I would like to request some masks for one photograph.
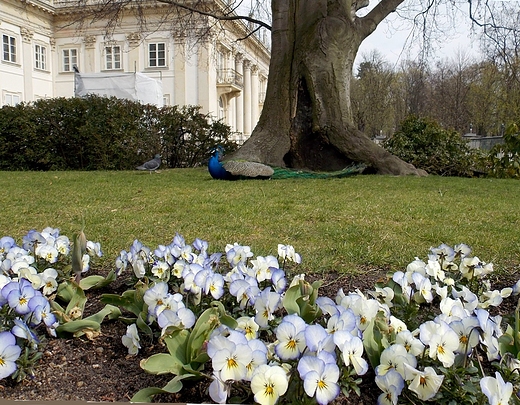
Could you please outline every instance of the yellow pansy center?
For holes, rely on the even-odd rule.
[[[227,359],[227,367],[230,368],[234,368],[238,367],[238,364],[235,358],[233,357],[231,357]]]
[[[318,380],[317,383],[317,388],[321,390],[326,389],[327,387],[327,386],[326,382],[322,380]]]
[[[274,385],[271,383],[267,383],[269,384],[265,384],[265,388],[264,392],[265,396],[274,396]]]
[[[295,350],[296,348],[297,343],[294,339],[290,339],[286,344],[286,348],[291,350]]]

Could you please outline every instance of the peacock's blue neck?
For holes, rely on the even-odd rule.
[[[225,170],[221,162],[220,161],[220,156],[218,152],[219,151],[216,151],[209,160],[208,165],[208,169],[211,176],[216,179],[226,179],[229,177],[229,173]]]

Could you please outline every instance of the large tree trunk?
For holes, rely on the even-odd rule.
[[[375,9],[362,19],[355,16],[355,9],[363,6],[346,0],[272,0],[273,23],[272,28],[272,53],[266,97],[262,114],[252,135],[231,158],[249,160],[276,166],[321,170],[339,170],[353,163],[365,163],[379,174],[426,174],[399,159],[374,143],[353,125],[350,102],[350,85],[354,60],[361,42],[393,8],[403,0],[383,0],[384,6]]]

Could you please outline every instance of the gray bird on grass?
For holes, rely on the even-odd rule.
[[[155,158],[151,160],[146,162],[142,165],[137,167],[136,169],[139,170],[147,170],[151,173],[153,171],[155,171],[160,167],[161,163],[161,155],[157,154],[153,157]]]

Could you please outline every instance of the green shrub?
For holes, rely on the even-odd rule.
[[[161,135],[163,146],[163,160],[166,160],[169,167],[193,167],[198,166],[207,160],[208,152],[213,146],[220,145],[229,153],[235,150],[237,145],[232,142],[228,139],[230,135],[230,128],[226,125],[219,121],[212,121],[210,116],[202,114],[199,106],[172,106],[162,108],[161,125]]]
[[[222,145],[230,152],[237,147],[229,140],[230,128],[218,121],[213,123],[209,114],[202,114],[198,106],[156,108],[152,105],[144,105],[128,100],[90,95],[84,98],[57,98],[38,101],[32,104],[20,104],[14,107],[6,106],[0,109],[0,170],[130,170],[159,153],[163,155],[163,164],[168,167],[192,167],[205,163],[210,148],[218,144]]]
[[[513,178],[520,179],[520,132],[517,124],[514,123],[509,125],[504,134],[504,144],[495,145],[490,151],[489,160],[489,174],[491,177],[508,178]]]
[[[402,122],[400,130],[385,142],[383,146],[392,153],[407,162],[432,174],[447,176],[471,177],[480,171],[480,152],[470,148],[466,141],[455,131],[443,129],[439,124],[432,120],[411,115]]]

